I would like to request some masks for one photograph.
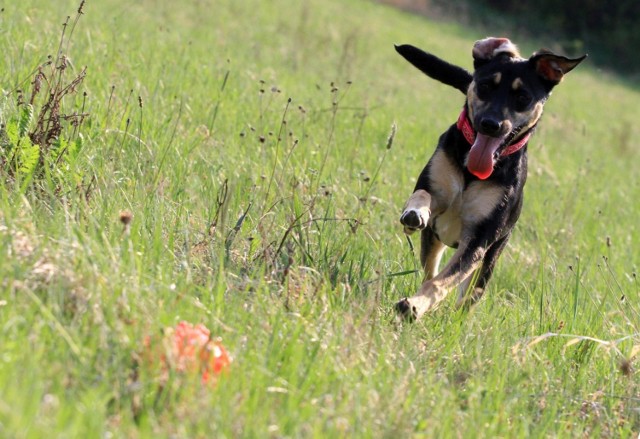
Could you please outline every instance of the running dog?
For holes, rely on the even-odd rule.
[[[414,321],[442,302],[451,287],[459,286],[458,306],[470,306],[481,298],[499,256],[504,249],[522,209],[523,189],[527,175],[527,143],[542,115],[544,105],[556,85],[587,56],[571,59],[542,49],[527,59],[522,58],[514,44],[506,38],[486,38],[475,43],[473,48],[474,74],[410,45],[396,46],[396,50],[408,61],[430,77],[459,90],[466,95],[466,101],[457,121],[440,138],[434,153],[419,176],[413,193],[406,203],[400,221],[407,235],[421,230],[420,259],[426,278],[415,296],[401,299],[395,306],[397,313],[406,320]],[[457,249],[442,271],[437,271],[445,246]]]

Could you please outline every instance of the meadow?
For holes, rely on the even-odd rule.
[[[88,1],[77,15],[78,1],[24,0],[5,4],[0,16],[0,37],[5,55],[0,59],[2,174],[0,200],[0,437],[636,437],[640,431],[640,288],[637,277],[640,233],[637,219],[640,188],[637,169],[640,108],[639,89],[584,62],[556,88],[529,146],[530,171],[522,216],[482,301],[469,314],[454,309],[454,293],[441,307],[415,324],[396,324],[392,304],[416,290],[421,281],[416,237],[407,240],[397,219],[440,133],[456,120],[464,99],[459,92],[427,79],[395,54],[393,43],[412,43],[471,70],[471,46],[487,32],[445,20],[435,22],[365,0],[245,1]],[[168,381],[140,362],[145,341],[182,321],[205,324],[234,358],[231,367],[211,386],[202,384],[198,374],[171,373]],[[59,111],[65,115],[57,137],[36,156],[25,145],[49,96],[43,91],[33,99],[33,116],[24,112],[35,84],[60,84]],[[516,41],[525,55],[553,41]]]

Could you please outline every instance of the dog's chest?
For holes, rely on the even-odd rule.
[[[441,212],[433,212],[429,220],[429,225],[435,233],[438,239],[447,246],[457,248],[459,243],[462,229],[461,214],[461,206],[462,198],[458,197],[454,201],[447,209]]]
[[[473,229],[488,217],[503,204],[505,192],[502,187],[492,183],[483,181],[473,181],[465,187],[463,179],[457,180],[451,179],[446,187],[440,187],[434,190],[434,200],[432,212],[429,221],[429,225],[436,234],[439,240],[449,247],[457,247],[465,233],[473,234]]]

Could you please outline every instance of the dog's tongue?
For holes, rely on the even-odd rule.
[[[470,150],[467,162],[467,167],[470,173],[483,180],[489,177],[493,171],[493,156],[501,144],[503,139],[491,137],[478,133],[477,133],[475,141]]]

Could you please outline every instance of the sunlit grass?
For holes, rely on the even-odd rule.
[[[640,430],[637,369],[640,326],[637,273],[639,233],[636,218],[639,187],[634,165],[638,92],[581,65],[557,88],[530,146],[530,172],[522,217],[482,302],[469,315],[455,311],[451,300],[413,326],[396,327],[391,310],[394,301],[418,288],[417,249],[412,251],[398,224],[398,215],[438,137],[455,119],[464,100],[458,92],[424,78],[395,54],[393,43],[412,43],[469,68],[472,41],[486,36],[451,24],[438,24],[363,1],[137,3],[116,0],[88,3],[68,49],[74,70],[88,65],[84,86],[90,117],[81,128],[86,141],[78,165],[87,177],[82,185],[57,192],[43,183],[21,194],[8,180],[0,188],[0,248],[5,256],[0,268],[0,437],[177,436],[255,437],[542,436],[628,436]],[[231,370],[213,390],[179,374],[163,393],[154,377],[132,373],[143,339],[183,320],[207,325],[235,358]],[[6,51],[0,73],[3,120],[10,116],[15,89],[57,46],[61,22],[78,8],[74,1],[54,4],[33,0],[4,6],[0,35]],[[398,126],[390,150],[387,143],[394,123]],[[130,224],[120,221],[124,211],[131,213]]]

